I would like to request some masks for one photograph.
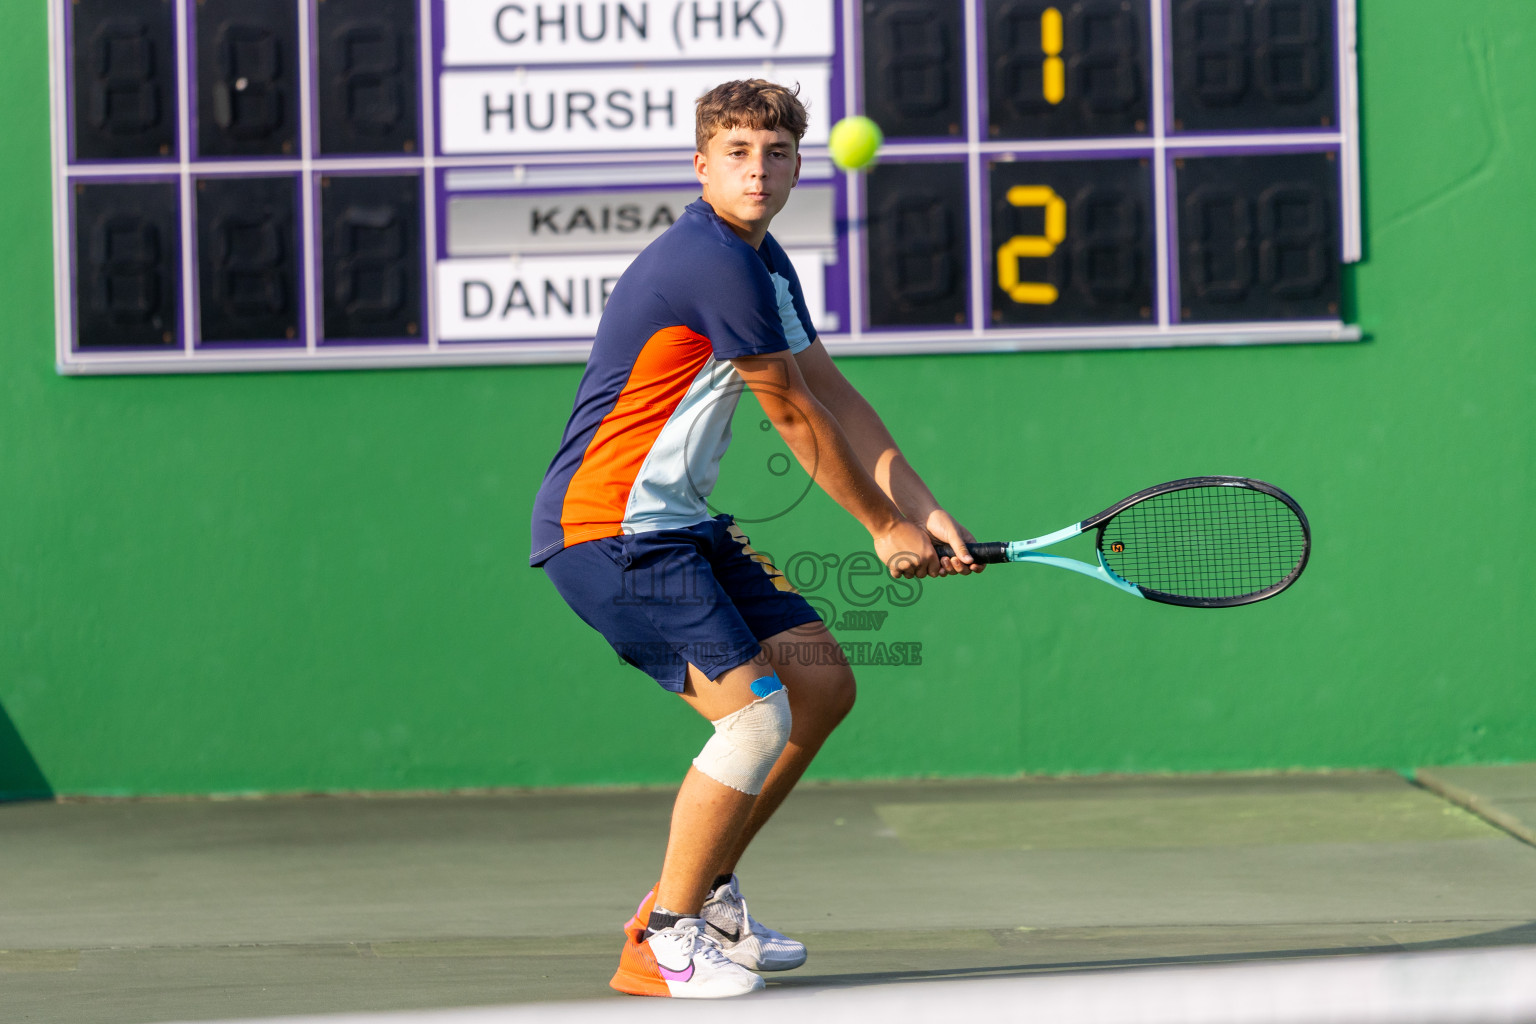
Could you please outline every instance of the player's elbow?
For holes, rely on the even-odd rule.
[[[787,393],[777,393],[771,396],[757,395],[770,424],[788,441],[803,437],[811,437],[813,430],[813,423],[805,396],[798,397]]]

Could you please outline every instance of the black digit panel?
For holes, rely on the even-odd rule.
[[[298,260],[295,244],[296,179],[289,177],[232,178],[220,177],[199,180],[196,187],[200,336],[203,342],[278,341],[299,337]]]
[[[177,284],[179,260],[178,186],[173,182],[81,183],[74,186],[74,232],[76,265],[75,346],[80,349],[119,347],[171,347],[177,343]]]
[[[297,41],[297,4],[290,0],[199,0],[196,6],[196,93],[198,150],[202,156],[270,156],[297,155],[299,73]]]
[[[965,164],[961,162],[943,163],[880,164],[867,176],[870,323],[875,326],[953,326],[966,323],[967,287],[968,213]]]
[[[1338,316],[1340,288],[1338,222],[1339,174],[1331,153],[1189,158],[1176,161],[1181,313],[1185,321],[1239,321]]]
[[[1145,0],[987,0],[988,133],[991,137],[1024,139],[1142,134],[1149,133],[1149,94],[1150,41]]]
[[[1144,158],[1083,161],[993,162],[990,169],[993,323],[1025,325],[1147,323],[1153,318],[1152,175],[1149,161]]]
[[[73,46],[73,122],[75,158],[84,160],[154,158],[174,155],[176,142],[176,60],[173,11],[169,0],[77,0],[70,5]]]
[[[965,122],[964,67],[964,40],[961,23],[961,5],[954,0],[865,0],[862,6],[864,113],[878,123],[888,138],[961,136]]]
[[[409,153],[417,149],[417,34],[418,12],[415,0],[326,0],[317,6],[318,84],[321,151],[328,154]]]
[[[1328,127],[1334,123],[1336,104],[1334,37],[1335,14],[1333,0],[1178,0],[1173,16],[1174,128],[1189,131],[1276,128]]]
[[[417,176],[368,177],[331,176],[323,179],[321,192],[323,313],[325,338],[332,340],[411,337],[420,335],[423,274],[419,224],[420,212],[420,182]]]

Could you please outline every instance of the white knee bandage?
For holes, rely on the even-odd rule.
[[[698,770],[725,785],[753,796],[760,792],[770,770],[789,740],[792,719],[786,691],[781,686],[766,696],[729,715],[714,721],[715,732],[692,763]]]

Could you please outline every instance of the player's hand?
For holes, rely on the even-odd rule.
[[[972,534],[942,509],[935,509],[925,518],[924,527],[932,539],[949,545],[956,554],[940,558],[940,576],[955,575],[967,575],[981,572],[987,567],[982,563],[970,561],[967,545],[975,540]]]
[[[926,531],[910,520],[900,519],[888,530],[873,535],[876,553],[893,578],[913,578],[936,577],[942,574],[939,558]]]

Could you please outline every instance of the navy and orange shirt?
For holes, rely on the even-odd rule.
[[[798,279],[786,255],[770,234],[755,251],[701,199],[690,204],[676,222],[639,255],[616,283],[605,307],[569,421],[533,506],[531,564],[537,566],[567,546],[598,538],[692,526],[712,517],[705,502],[717,479],[719,463],[729,443],[731,415],[745,386],[729,359],[808,347],[816,336]]]

